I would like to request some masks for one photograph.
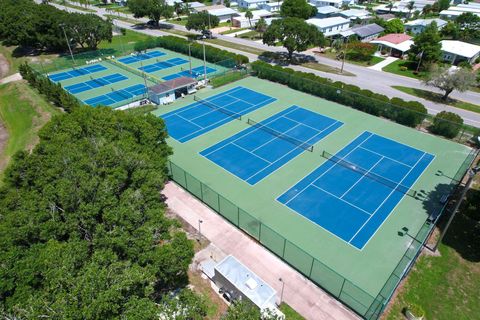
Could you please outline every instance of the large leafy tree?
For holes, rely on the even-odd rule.
[[[4,185],[0,190],[0,293],[0,310],[23,319],[152,319],[157,317],[163,293],[186,284],[188,266],[193,256],[193,245],[178,228],[178,223],[165,217],[165,205],[160,193],[167,178],[167,157],[172,153],[165,141],[167,135],[163,121],[153,116],[138,116],[105,108],[77,107],[70,113],[56,117],[40,131],[40,142],[30,155],[25,152],[17,154],[11,166],[5,173]]]
[[[282,4],[280,9],[280,13],[282,17],[294,17],[303,19],[307,19],[315,15],[316,15],[317,11],[316,7],[309,5],[306,0],[285,0]]]
[[[470,12],[460,14],[455,21],[458,25],[459,33],[459,38],[463,40],[471,40],[480,38],[480,17],[477,15]]]
[[[173,17],[174,8],[168,4],[165,0],[128,0],[127,4],[130,10],[136,18],[147,17],[151,20],[158,26],[160,21],[162,17],[168,19]]]
[[[309,46],[316,45],[322,45],[325,41],[323,34],[314,26],[308,24],[300,18],[296,18],[288,17],[289,18],[280,19],[272,21],[271,25],[268,27],[263,35],[263,43],[269,45],[274,46],[279,40],[287,50],[289,60],[291,60],[294,52],[300,52],[306,50]]]
[[[96,49],[101,40],[112,41],[112,25],[110,21],[106,21],[94,14],[87,14],[73,13],[65,24],[66,32],[74,42],[84,48]]]
[[[203,11],[198,13],[192,14],[189,16],[186,25],[186,29],[191,30],[204,31],[208,29],[213,28],[219,25],[219,18],[215,16],[209,14],[208,12]]]
[[[383,27],[385,28],[384,32],[385,34],[394,33],[402,33],[405,31],[404,24],[401,19],[397,18],[387,21]]]
[[[431,70],[428,77],[423,81],[427,85],[432,86],[444,91],[443,100],[447,100],[450,93],[456,90],[462,92],[467,90],[476,84],[476,77],[474,73],[470,70],[463,68],[459,68],[455,70],[452,70],[448,67],[441,67],[434,65]]]
[[[411,48],[409,52],[411,59],[415,59],[420,60],[422,66],[429,65],[434,62],[438,61],[441,55],[441,37],[438,31],[436,22],[433,22],[425,28],[424,31],[415,36],[414,43]]]

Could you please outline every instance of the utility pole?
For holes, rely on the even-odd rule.
[[[189,61],[189,65],[190,75],[192,75],[192,68],[191,53],[191,45],[193,44],[189,43],[188,45]]]
[[[419,56],[419,61],[417,65],[416,72],[418,73],[421,63],[423,57],[424,51],[423,51],[419,54],[420,58]]]
[[[348,39],[350,38],[347,38],[344,48],[343,57],[342,62],[341,69],[340,73],[343,73],[346,56],[346,52],[348,47]]]
[[[67,44],[71,57],[73,63],[76,67],[76,64],[71,47],[65,30],[65,24],[61,23],[63,24],[59,24],[63,31]]]
[[[207,80],[207,73],[206,62],[205,45],[204,41],[202,41],[203,47],[203,54],[204,70],[204,80],[206,86]]]

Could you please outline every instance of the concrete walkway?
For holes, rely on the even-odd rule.
[[[18,81],[22,79],[20,73],[15,73],[15,74],[8,76],[4,78],[0,79],[0,84],[6,84],[6,83]]]
[[[225,34],[224,36],[231,37],[236,37],[234,36],[238,35],[250,32],[251,31],[253,30],[246,29],[245,30],[241,30],[237,32]]]
[[[392,63],[397,60],[398,60],[398,58],[392,57],[387,57],[386,59],[372,66],[368,67],[370,69],[381,71],[382,71],[383,68],[391,63]]]
[[[285,284],[283,298],[285,302],[307,319],[316,320],[349,320],[360,319],[360,317],[304,277],[262,246],[235,227],[209,208],[173,182],[169,182],[162,193],[168,198],[166,202],[171,211],[182,218],[193,227],[198,230],[199,219],[203,221],[201,225],[201,234],[213,244],[226,254],[231,254],[264,280],[280,294],[282,289],[282,284],[278,278],[282,278]]]

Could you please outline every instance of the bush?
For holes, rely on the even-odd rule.
[[[409,69],[405,66],[401,66],[400,69],[400,71],[406,71]]]
[[[383,95],[372,92],[368,90],[363,90],[356,86],[346,84],[342,82],[332,82],[331,80],[317,76],[311,73],[306,73],[278,66],[273,66],[262,61],[257,61],[252,64],[252,69],[259,78],[265,79],[286,85],[293,89],[308,93],[325,99],[339,103],[376,116],[381,116],[396,122],[407,126],[414,127],[422,123],[427,114],[427,110],[421,103],[412,101],[408,102],[398,98],[390,99]]]
[[[356,42],[349,44],[346,53],[346,58],[350,60],[361,61],[369,61],[376,50],[376,47],[369,43]]]
[[[150,38],[144,41],[138,42],[135,45],[135,51],[138,48],[143,49],[141,51],[157,47],[160,47],[184,54],[188,54],[189,50],[189,45],[191,45],[191,55],[196,58],[203,59],[203,46],[198,43],[189,41],[185,39],[174,36],[162,36],[164,37]],[[210,46],[205,45],[205,57],[208,62],[217,63],[225,67],[231,68],[237,66],[248,63],[249,61],[248,57]]]
[[[431,125],[429,129],[432,133],[440,135],[449,138],[453,138],[457,136],[463,124],[463,119],[458,115],[452,112],[442,111],[435,116],[433,120],[433,124]]]

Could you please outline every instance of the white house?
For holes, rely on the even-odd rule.
[[[387,13],[400,14],[404,16],[408,15],[409,11],[412,15],[416,11],[422,11],[423,7],[427,5],[433,5],[437,0],[400,0],[402,1],[397,1],[393,3],[393,7],[389,8],[388,4],[384,4],[374,7],[373,9],[376,13],[381,14]],[[414,8],[410,11],[408,7],[410,1],[414,1]]]
[[[329,6],[325,6],[321,7],[318,7],[316,17],[319,18],[325,18],[330,17],[341,11],[341,9],[335,7]]]
[[[442,10],[440,13],[440,18],[449,20],[453,20],[455,19],[462,14],[468,12],[475,14],[479,16],[480,16],[480,4],[478,3],[470,3],[468,4],[460,4],[456,6],[452,6],[450,7],[446,10]]]
[[[436,22],[438,30],[442,29],[447,23],[447,21],[441,19],[435,18],[437,19],[418,19],[405,23],[405,31],[409,31],[413,34],[418,34],[424,31],[426,27],[430,25],[432,22]]]
[[[410,49],[414,42],[413,41],[411,36],[404,34],[388,34],[378,38],[375,40],[369,42],[377,45],[377,51],[385,52],[392,56],[399,57],[403,57]]]
[[[340,16],[349,19],[353,21],[357,19],[363,20],[367,20],[371,18],[372,17],[369,11],[361,9],[348,9],[350,10],[345,10],[338,13],[337,16]]]
[[[283,2],[281,1],[279,2],[270,2],[257,6],[261,9],[263,9],[270,12],[279,12],[280,10],[280,8]]]
[[[189,8],[193,10],[203,7],[205,7],[205,4],[198,2],[189,2],[187,3]]]
[[[260,7],[262,5],[268,3],[268,0],[238,0],[238,5],[240,8],[249,9],[256,9]]]
[[[159,105],[162,104],[167,104],[173,102],[176,98],[186,94],[192,93],[196,91],[195,87],[197,83],[195,79],[188,77],[179,77],[150,87],[149,86],[148,91],[149,99],[154,103]]]
[[[346,30],[349,29],[350,21],[351,20],[340,17],[331,17],[322,19],[314,18],[306,20],[307,23],[313,25],[327,37],[337,35]]]
[[[475,61],[480,55],[480,46],[471,44],[465,42],[454,40],[441,40],[442,50],[442,56],[443,60],[456,64],[463,61],[467,61],[471,64],[475,63]]]
[[[317,8],[327,6],[331,6],[337,8],[343,7],[342,6],[343,4],[343,0],[311,0],[310,3]]]
[[[221,8],[208,10],[204,10],[206,11],[211,15],[218,17],[220,23],[223,22],[230,21],[235,17],[240,16],[240,13],[235,10],[234,9],[225,7],[226,8]]]
[[[234,27],[243,28],[251,27],[250,26],[250,22],[252,27],[254,27],[257,22],[262,18],[266,19],[271,18],[273,14],[270,12],[262,9],[260,10],[255,10],[251,11],[253,16],[250,20],[250,21],[245,17],[245,13],[243,12],[239,14],[240,15],[233,18],[232,19],[232,23]]]

